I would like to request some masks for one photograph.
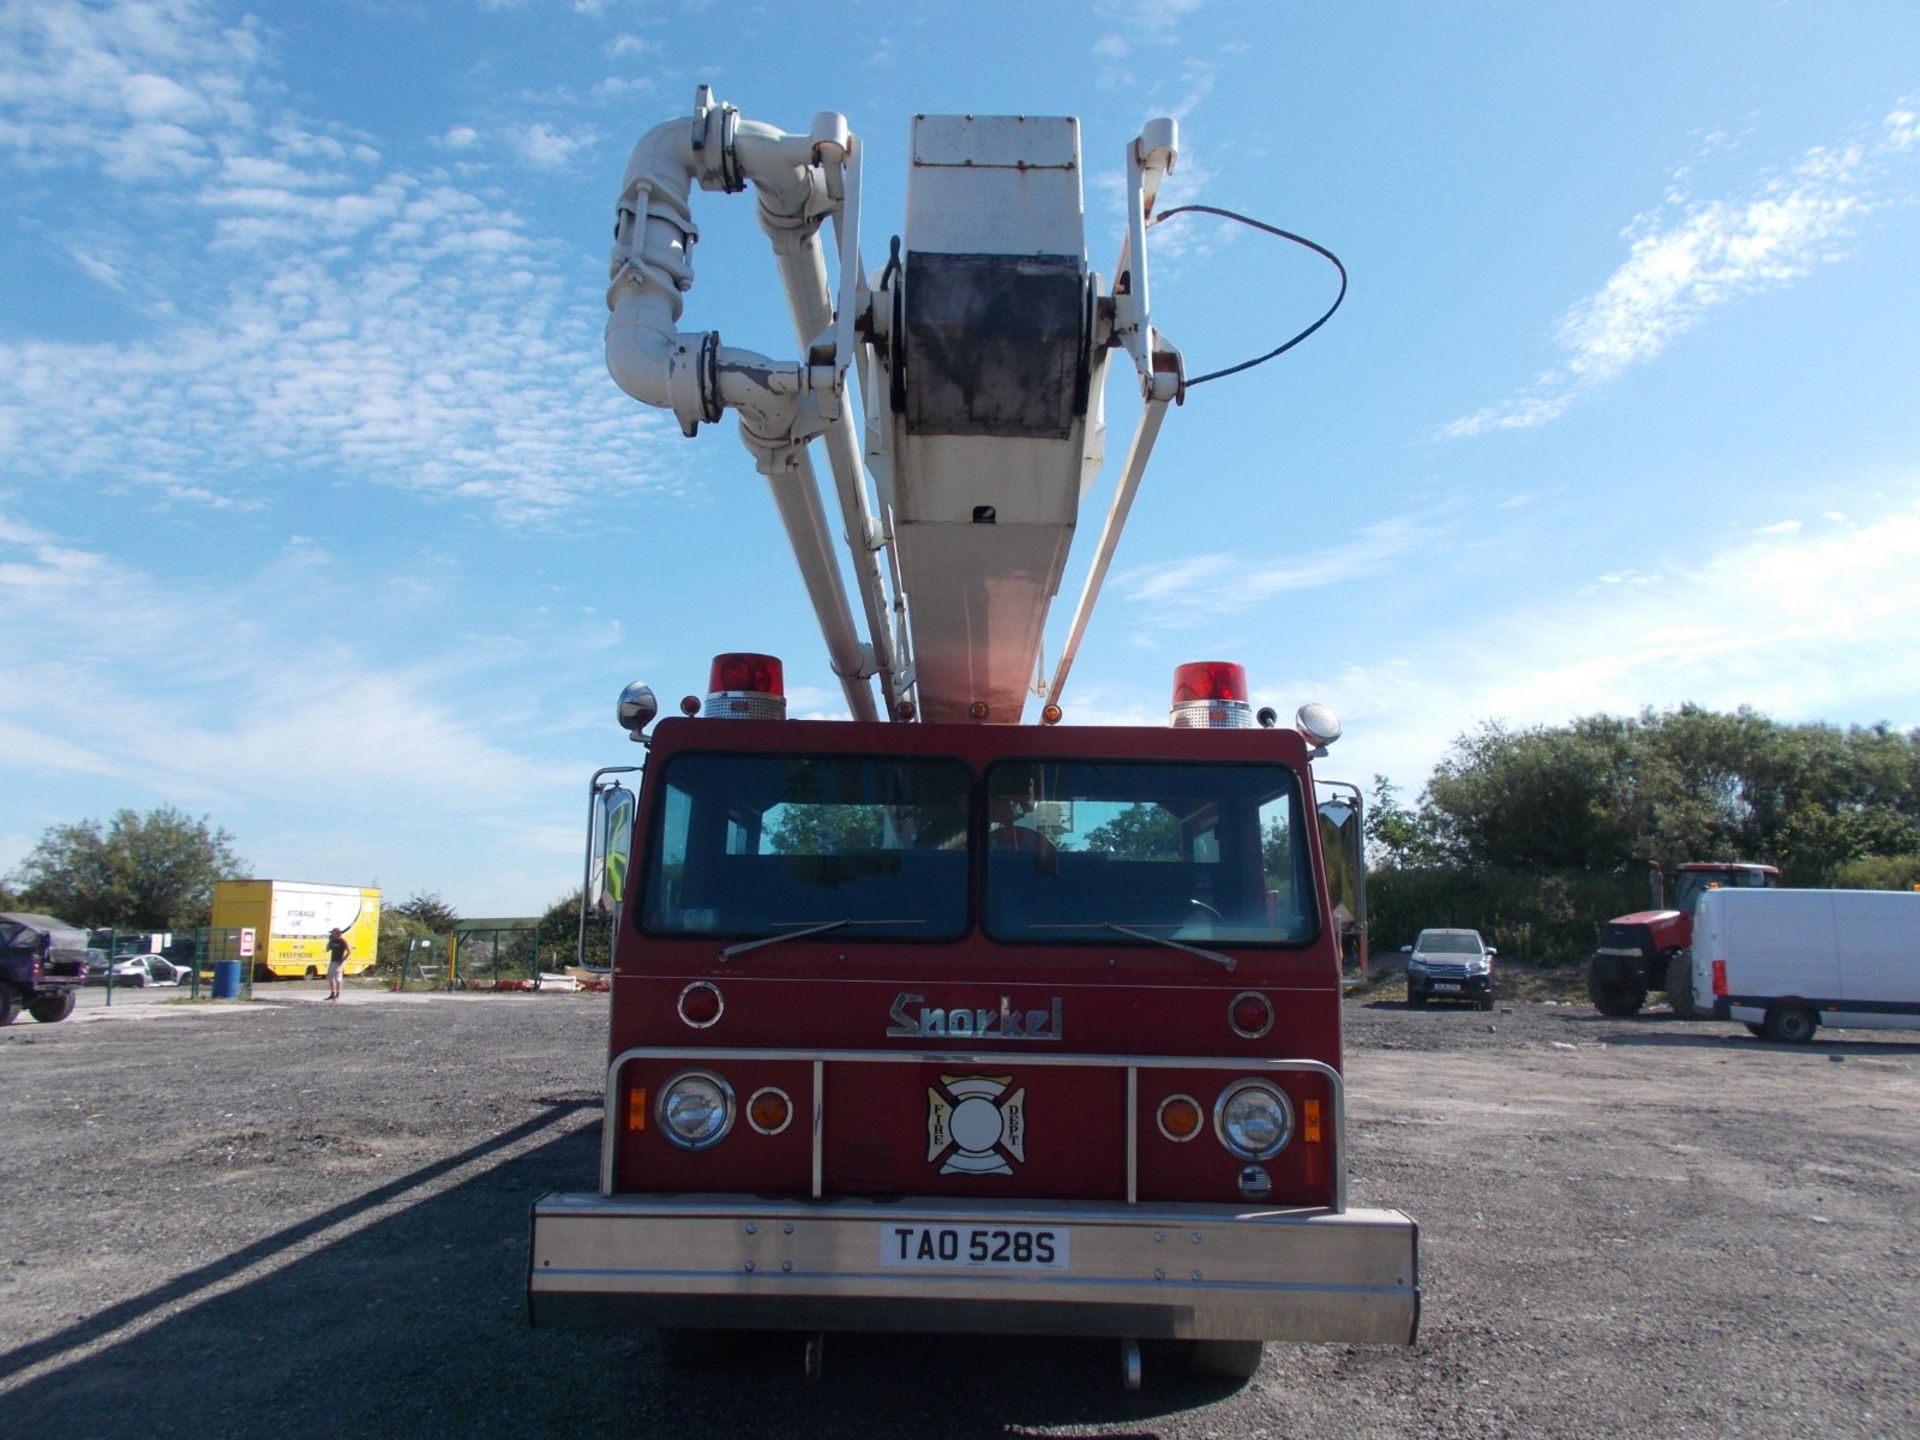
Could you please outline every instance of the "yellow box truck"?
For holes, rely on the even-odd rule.
[[[377,957],[381,892],[376,888],[253,879],[216,882],[210,924],[216,929],[251,929],[254,933],[253,963],[257,975],[312,978],[325,974],[328,963],[326,944],[331,929],[339,927],[352,948],[344,968],[349,975],[371,968]]]

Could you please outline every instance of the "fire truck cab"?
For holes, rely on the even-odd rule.
[[[1148,320],[1144,227],[1176,143],[1171,121],[1152,122],[1127,151],[1132,227],[1111,292],[1085,264],[1077,122],[1033,117],[917,117],[906,236],[870,283],[857,255],[858,141],[836,115],[795,136],[745,121],[702,89],[692,118],[661,125],[637,145],[617,207],[608,361],[621,385],[696,429],[732,407],[781,508],[853,719],[786,720],[781,661],[749,652],[717,657],[705,692],[656,725],[652,691],[629,686],[620,719],[647,748],[616,935],[600,1174],[594,1191],[546,1196],[534,1208],[528,1299],[536,1325],[1036,1333],[1118,1336],[1134,1384],[1142,1338],[1187,1341],[1199,1369],[1246,1376],[1267,1340],[1411,1343],[1419,1317],[1416,1225],[1402,1212],[1348,1206],[1338,927],[1329,902],[1310,764],[1340,732],[1325,707],[1303,705],[1291,727],[1254,705],[1239,664],[1180,666],[1167,727],[1061,726],[1060,690],[1166,406],[1184,395],[1179,357]],[[689,187],[758,188],[804,356],[779,363],[673,327],[692,277]],[[1018,723],[1078,510],[1104,446],[1099,384],[1110,348],[1133,356],[1143,413],[1039,726]],[[807,456],[818,438],[832,464],[870,638],[856,637]],[[817,231],[827,216],[837,225],[842,280],[833,304]],[[865,435],[850,429],[849,365],[863,380]]]

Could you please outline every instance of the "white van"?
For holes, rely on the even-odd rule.
[[[1712,998],[1712,1015],[1744,1022],[1753,1034],[1780,1041],[1807,1042],[1821,1023],[1835,1027],[1920,1029],[1920,892],[1720,888],[1704,892],[1694,915],[1692,949],[1694,995]]]

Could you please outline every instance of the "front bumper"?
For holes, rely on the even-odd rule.
[[[1132,1206],[1070,1201],[955,1205],[930,1199],[773,1201],[720,1196],[613,1196],[550,1193],[534,1206],[528,1292],[532,1324],[614,1329],[636,1325],[824,1330],[887,1330],[1411,1344],[1419,1320],[1417,1225],[1393,1210],[1249,1210],[1231,1206]],[[883,1231],[903,1225],[1053,1227],[1071,1234],[1070,1270],[904,1269],[880,1264]]]
[[[1493,997],[1493,982],[1491,974],[1448,975],[1436,976],[1409,971],[1407,979],[1410,994],[1423,994],[1433,1000],[1487,1000]]]

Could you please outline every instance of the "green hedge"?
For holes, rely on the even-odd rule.
[[[1837,867],[1831,883],[1834,888],[1902,890],[1920,889],[1920,855],[1902,855],[1861,857],[1844,863]]]
[[[1369,941],[1371,954],[1385,956],[1412,942],[1421,929],[1432,927],[1472,928],[1509,958],[1551,964],[1578,963],[1591,953],[1606,922],[1617,915],[1650,908],[1650,892],[1645,872],[1599,874],[1583,871],[1549,872],[1439,867],[1391,867],[1368,872]]]

